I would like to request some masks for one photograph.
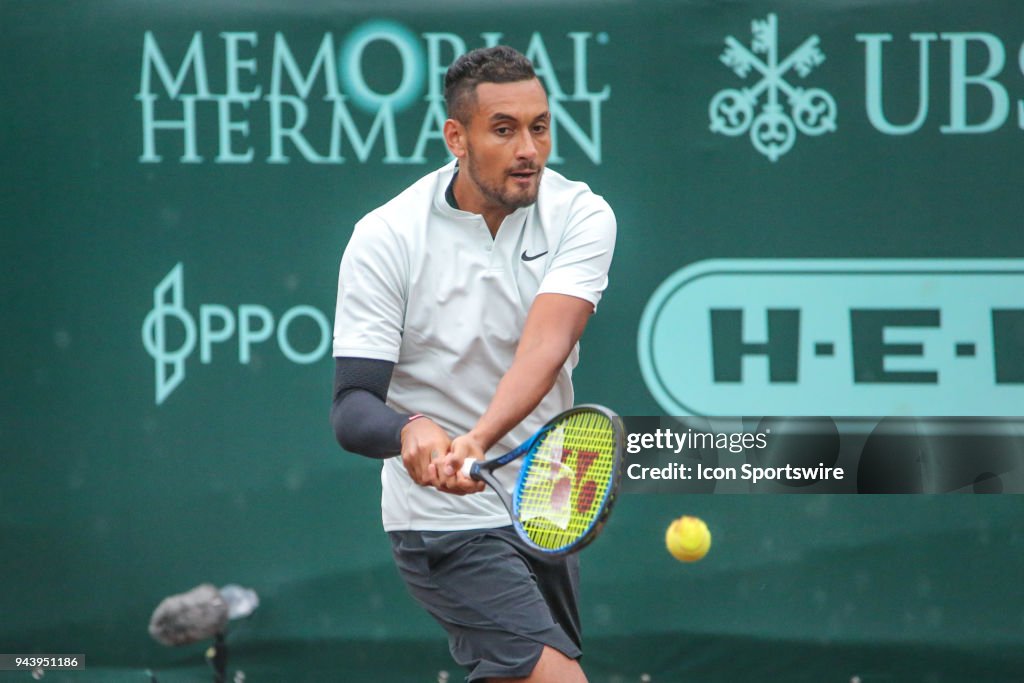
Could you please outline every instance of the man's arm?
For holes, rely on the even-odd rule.
[[[441,483],[451,490],[467,491],[473,484],[475,491],[482,486],[462,476],[458,471],[467,457],[482,459],[485,452],[531,413],[552,388],[560,371],[582,334],[593,309],[592,302],[573,296],[551,293],[538,295],[530,308],[512,365],[502,378],[486,411],[471,431],[453,440],[449,451],[443,460],[440,475]]]
[[[336,357],[335,365],[334,397],[331,410],[331,421],[338,444],[347,451],[373,458],[385,458],[399,454],[401,450],[400,431],[407,423],[409,416],[401,414],[386,405],[385,401],[394,365],[391,361],[352,357]]]
[[[392,410],[385,402],[393,368],[399,356],[408,281],[403,265],[406,261],[404,245],[385,222],[372,214],[357,223],[341,261],[335,322],[334,353],[336,359],[336,383],[332,413],[332,421],[339,443],[348,450],[373,457],[386,457],[400,453],[406,470],[417,484],[438,486],[436,467],[430,454],[446,452],[451,439],[433,420],[422,418],[413,420]]]
[[[448,451],[451,440],[441,427],[427,417],[414,417],[394,411],[385,402],[394,365],[391,361],[353,357],[336,357],[335,382],[331,419],[337,441],[345,450],[369,457],[384,458],[400,454],[407,471],[417,484],[434,486],[445,492],[458,493],[463,491],[448,491],[439,480],[434,460]]]

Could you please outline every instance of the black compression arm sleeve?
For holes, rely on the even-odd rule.
[[[374,458],[384,458],[399,454],[401,449],[400,431],[407,421],[408,415],[400,414],[385,404],[394,364],[388,361],[351,357],[337,357],[336,361],[334,395],[331,413],[331,420],[338,443],[347,451]]]

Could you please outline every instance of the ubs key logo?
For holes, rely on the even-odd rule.
[[[762,77],[752,87],[720,90],[712,99],[709,108],[711,131],[729,136],[738,136],[749,132],[754,148],[774,162],[794,146],[797,130],[809,136],[817,136],[836,130],[836,102],[829,93],[819,88],[806,89],[790,84],[785,77],[793,69],[800,78],[805,78],[826,59],[820,48],[818,36],[811,36],[780,62],[777,15],[769,14],[766,19],[752,21],[752,41],[749,49],[732,36],[726,38],[726,48],[719,60],[744,80],[754,71]],[[755,117],[755,109],[763,94],[768,100]],[[788,112],[783,106],[780,96],[785,96]]]
[[[645,308],[639,331],[639,359],[646,384],[667,415],[880,416],[1019,416],[1024,408],[1024,259],[930,259],[908,260],[869,259],[705,260],[681,269],[658,287]]]
[[[142,342],[148,354],[154,359],[155,381],[155,402],[158,406],[185,380],[187,360],[199,344],[201,364],[212,364],[213,345],[226,342],[237,334],[239,364],[250,364],[252,346],[269,340],[276,333],[277,346],[287,359],[298,364],[310,364],[322,358],[327,351],[332,336],[328,318],[320,310],[308,305],[298,305],[289,309],[277,320],[267,307],[256,304],[240,304],[236,311],[222,304],[202,304],[199,308],[199,324],[185,306],[183,265],[179,261],[153,290],[153,307],[146,317],[142,327]],[[308,318],[319,337],[312,349],[307,351],[296,348],[291,330],[297,324],[309,327],[309,323],[298,322]]]

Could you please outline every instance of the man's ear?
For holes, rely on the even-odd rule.
[[[444,125],[443,132],[445,141],[448,148],[453,155],[460,160],[465,158],[467,145],[466,137],[467,133],[466,128],[461,122],[455,119],[447,119]]]

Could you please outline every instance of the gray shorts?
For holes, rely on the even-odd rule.
[[[456,662],[468,669],[468,682],[494,677],[525,677],[531,673],[545,644],[576,660],[582,655],[578,609],[578,558],[574,555],[557,558],[540,558],[527,551],[510,525],[496,529],[446,532],[438,531],[389,531],[397,566],[411,594],[448,632],[450,651]]]

